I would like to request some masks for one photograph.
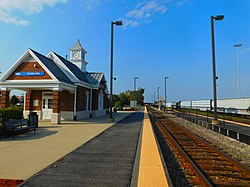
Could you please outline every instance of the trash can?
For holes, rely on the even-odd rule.
[[[28,116],[29,124],[31,126],[39,127],[38,126],[38,116],[36,112],[30,112]]]

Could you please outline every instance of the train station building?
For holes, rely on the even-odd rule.
[[[37,112],[39,119],[51,120],[51,123],[57,124],[61,123],[61,120],[79,120],[91,117],[95,117],[105,115],[108,107],[108,90],[104,73],[94,72],[87,72],[86,69],[87,63],[85,60],[86,53],[79,40],[70,49],[70,59],[68,60],[54,52],[49,52],[49,54],[45,56],[29,48],[16,62],[0,79],[0,86],[1,92],[0,103],[0,107],[4,108],[9,106],[9,98],[11,90],[21,90],[25,92],[24,97],[24,109],[23,111],[25,119],[30,112]]]

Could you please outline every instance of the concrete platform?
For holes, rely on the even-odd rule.
[[[50,122],[39,122],[39,127],[36,133],[31,132],[12,138],[5,139],[0,141],[0,147],[1,151],[0,158],[3,162],[0,162],[0,178],[5,179],[23,179],[26,181],[20,186],[121,186],[129,186],[133,187],[138,186],[161,186],[166,187],[168,184],[163,165],[161,161],[160,155],[148,115],[144,112],[140,111],[138,112],[122,112],[114,113],[115,122],[110,122],[107,116],[99,118],[93,118],[82,121],[63,121],[63,124],[57,125],[51,125]]]
[[[111,187],[130,186],[133,169],[141,126],[143,122],[143,112],[134,112],[100,134],[71,153],[51,165],[26,181],[22,186],[62,186],[98,186],[102,187],[104,186]]]
[[[74,150],[96,136],[122,119],[132,112],[120,112],[118,113],[114,113],[115,122],[109,122],[107,116],[97,118],[93,118],[82,121],[63,121],[63,123],[59,125],[51,125],[50,121],[39,122],[39,127],[36,133],[31,132],[16,136],[14,139],[10,138],[0,140],[0,161],[0,179],[23,179],[25,180]]]

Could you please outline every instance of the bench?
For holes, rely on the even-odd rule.
[[[3,128],[9,133],[10,133],[13,138],[14,138],[15,134],[27,131],[31,129],[33,129],[34,133],[36,132],[36,126],[30,125],[29,121],[26,119],[22,119],[18,120],[11,120],[3,122]]]

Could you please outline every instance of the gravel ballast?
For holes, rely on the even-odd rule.
[[[231,138],[218,133],[206,128],[178,117],[168,114],[167,116],[184,127],[191,131],[203,139],[210,143],[216,147],[220,148],[222,151],[226,153],[233,158],[238,161],[245,166],[250,168],[250,145],[243,143]]]

